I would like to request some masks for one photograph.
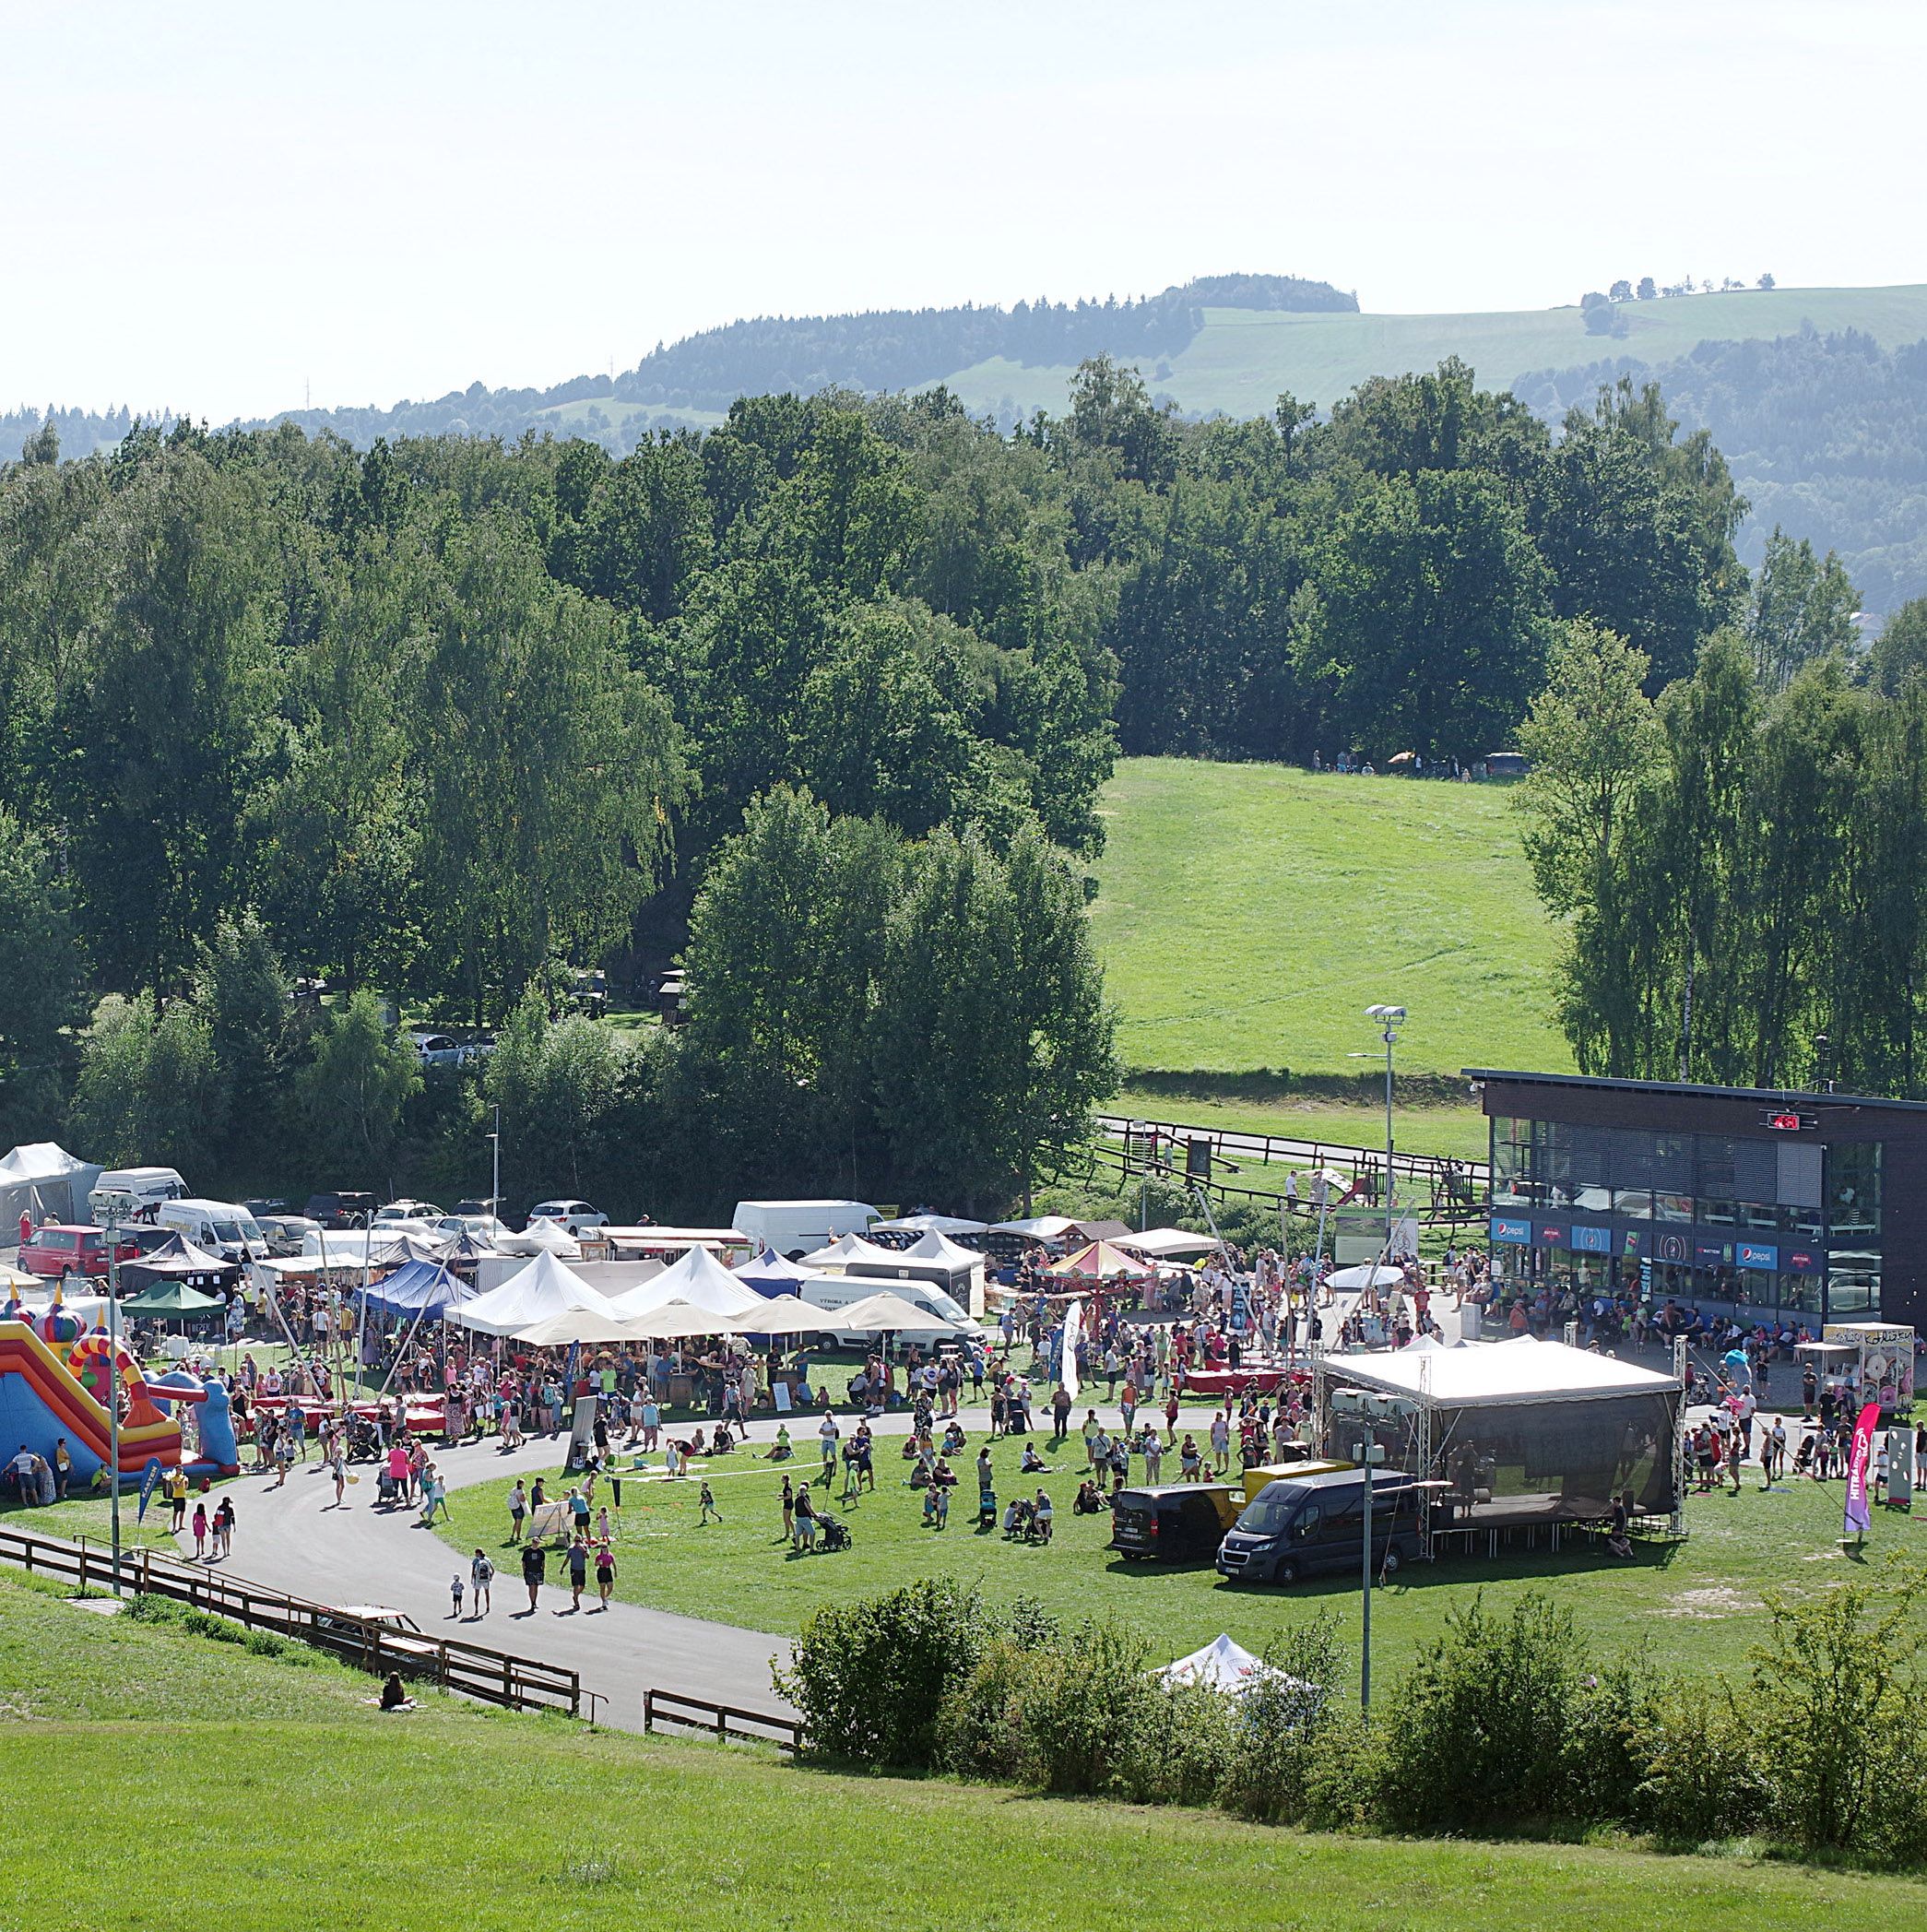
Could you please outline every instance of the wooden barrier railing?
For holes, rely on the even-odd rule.
[[[595,1721],[600,1695],[584,1689],[578,1673],[468,1642],[404,1630],[341,1607],[326,1606],[186,1563],[149,1547],[123,1549],[120,1582],[124,1590],[155,1595],[320,1648],[371,1674],[423,1679],[471,1699],[515,1710],[561,1710]],[[108,1588],[114,1582],[112,1554],[81,1539],[70,1542],[0,1525],[0,1561],[16,1563],[27,1571],[71,1579],[79,1589]]]
[[[644,1730],[648,1733],[661,1725],[712,1731],[718,1738],[738,1737],[747,1741],[772,1742],[794,1755],[802,1748],[803,1726],[798,1720],[773,1713],[756,1712],[651,1687],[644,1694]]]

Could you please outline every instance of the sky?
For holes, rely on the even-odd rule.
[[[485,0],[0,3],[0,405],[171,407],[216,422],[297,407],[378,403],[632,367],[654,344],[743,315],[1151,292],[1201,273],[1295,272],[1353,289],[1369,312],[1449,312],[1553,306],[1621,276],[1775,276],[1783,287],[1927,281],[1914,195],[1927,155],[1916,83],[1927,45],[1927,9],[1903,4],[1621,0],[1271,0],[1262,6],[1068,0],[812,0],[499,6]]]

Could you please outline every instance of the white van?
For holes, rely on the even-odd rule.
[[[158,1207],[154,1218],[156,1226],[176,1231],[195,1247],[231,1261],[265,1260],[271,1254],[267,1238],[251,1213],[240,1204],[189,1198],[166,1201]]]
[[[129,1218],[128,1202],[132,1200],[134,1212],[157,1207],[163,1203],[187,1196],[189,1190],[178,1171],[171,1167],[152,1167],[102,1171],[89,1194],[89,1208],[96,1225],[107,1226],[111,1209],[118,1209],[118,1218],[124,1222]]]
[[[919,1310],[951,1323],[958,1340],[983,1340],[982,1328],[953,1298],[931,1283],[878,1275],[845,1275],[822,1274],[800,1285],[796,1292],[803,1301],[830,1312],[883,1292],[894,1294]],[[841,1345],[862,1345],[877,1339],[873,1333],[826,1329]],[[913,1339],[924,1345],[942,1338],[934,1333],[916,1335]]]
[[[731,1226],[751,1240],[756,1251],[765,1247],[786,1258],[795,1259],[825,1246],[846,1233],[864,1234],[880,1215],[878,1208],[860,1202],[845,1200],[756,1200],[737,1203]]]

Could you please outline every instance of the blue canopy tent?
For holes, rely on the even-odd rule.
[[[820,1272],[806,1268],[779,1255],[772,1248],[764,1247],[762,1251],[738,1265],[732,1272],[738,1280],[765,1298],[799,1293],[802,1285],[821,1278]]]
[[[368,1310],[393,1317],[438,1319],[449,1307],[472,1298],[475,1291],[439,1262],[415,1259],[408,1262],[381,1280],[372,1283],[365,1292]]]

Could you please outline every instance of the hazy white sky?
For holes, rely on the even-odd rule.
[[[1516,308],[1566,302],[1619,274],[1776,275],[1784,286],[1927,280],[1916,201],[1927,141],[1918,98],[1927,8],[1864,0],[1572,4],[1572,0],[1274,0],[1261,6],[1025,0],[496,6],[486,1],[0,4],[0,402],[171,405],[217,421],[292,406],[377,402],[631,366],[655,342],[748,314],[1151,291],[1201,272],[1282,270],[1333,279],[1377,311]]]

